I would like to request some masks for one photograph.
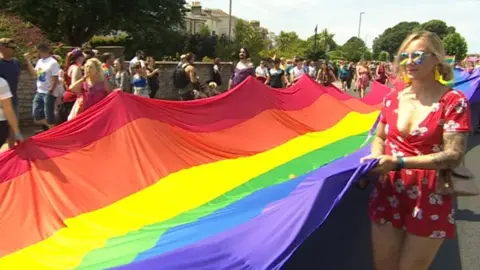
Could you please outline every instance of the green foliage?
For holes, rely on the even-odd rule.
[[[237,20],[233,30],[235,34],[235,38],[233,42],[236,46],[235,55],[242,46],[248,48],[250,56],[255,62],[260,60],[259,52],[267,48],[269,42],[262,29],[255,27],[251,25],[246,21],[242,20]]]
[[[275,41],[276,45],[275,50],[276,48],[277,57],[283,57],[291,59],[296,56],[304,57],[307,51],[308,47],[307,42],[299,38],[296,32],[287,32],[281,31],[279,35],[277,36]]]
[[[216,45],[215,52],[216,57],[218,57],[223,61],[231,61],[237,58],[236,56],[238,50],[237,46],[234,42],[229,40],[227,36],[223,34],[219,37],[217,37],[217,41]]]
[[[328,58],[331,60],[347,60],[344,53],[341,49],[342,48],[336,48],[338,49],[328,52]]]
[[[214,58],[215,56],[215,48],[217,41],[217,36],[206,35],[206,33],[201,34],[197,34],[191,35],[186,36],[185,45],[183,51],[186,52],[191,52],[195,55],[197,59],[201,59],[205,57]]]
[[[333,37],[334,39],[335,34],[331,33],[326,28],[321,31],[321,32],[317,34],[317,43],[322,51],[326,51],[335,50],[338,46],[334,40]],[[312,36],[306,41],[309,41],[313,43],[314,39],[314,36]]]
[[[431,20],[421,24],[414,22],[402,22],[392,27],[387,29],[373,41],[373,49],[374,57],[381,60],[380,55],[381,52],[387,52],[389,56],[388,59],[391,61],[396,54],[404,39],[410,34],[414,32],[423,30],[433,32],[437,34],[444,41],[445,49],[449,55],[457,54],[463,57],[467,54],[467,44],[461,35],[457,34],[455,27],[447,25],[444,21],[438,20]],[[448,42],[445,42],[446,38]]]
[[[370,50],[366,49],[367,50],[363,51],[362,59],[365,60],[369,61],[372,60],[373,60],[373,54]]]
[[[337,49],[342,53],[339,53],[343,58],[347,60],[356,62],[361,60],[362,59],[372,58],[371,57],[371,55],[368,50],[364,41],[363,40],[356,37],[351,37],[348,41],[339,48]]]
[[[185,0],[138,0],[132,5],[132,1],[122,0],[81,1],[73,0],[51,0],[47,1],[27,0],[0,0],[0,5],[4,7],[30,22],[40,27],[51,40],[63,41],[69,45],[78,46],[89,40],[96,34],[110,34],[111,29],[122,30],[131,33],[132,38],[146,42],[157,42],[156,47],[161,48],[172,40],[169,35],[182,27],[182,17],[185,11],[184,6]]]
[[[57,44],[57,45],[52,47],[52,52],[53,54],[63,58],[70,50],[71,52],[72,47],[66,47],[61,43]]]
[[[384,62],[392,60],[391,59],[390,55],[389,53],[385,51],[381,51],[379,54],[377,59],[381,61],[385,61]]]
[[[374,39],[373,44],[373,54],[377,59],[379,54],[382,50],[388,52],[390,56],[396,55],[397,51],[404,39],[418,27],[421,25],[417,22],[401,22],[391,28],[387,28],[384,32]]]
[[[207,56],[206,56],[202,58],[202,62],[207,63],[213,63],[214,61],[214,59],[210,58]]]
[[[0,14],[0,38],[6,37],[14,39],[17,45],[17,49],[15,52],[15,56],[20,62],[24,61],[23,55],[24,53],[33,51],[35,46],[40,43],[47,43],[51,44],[51,42],[47,39],[39,28],[32,24],[23,20],[17,16],[3,11]]]
[[[309,48],[306,52],[305,56],[306,58],[307,59],[315,61],[319,61],[318,60],[327,58],[327,56],[326,52],[321,49],[314,50],[313,48]]]
[[[423,31],[421,30],[433,32],[435,33],[442,39],[448,34],[451,32],[455,32],[455,28],[453,27],[448,27],[446,23],[444,21],[438,20],[430,20],[420,25],[413,30],[416,31]]]
[[[333,39],[334,34],[330,33],[325,29],[317,35],[317,41],[315,45],[315,36],[313,35],[306,40],[301,39],[295,32],[287,32],[281,31],[275,38],[275,46],[265,49],[260,52],[260,56],[270,58],[274,56],[279,57],[283,57],[289,59],[296,57],[303,57],[307,59],[316,60],[323,59],[327,56],[326,51],[327,49],[331,50],[337,48],[337,45]]]
[[[117,35],[107,35],[109,36],[97,35],[93,36],[91,40],[90,39],[90,43],[93,47],[104,46],[126,46],[126,45],[131,39],[128,34],[123,32]]]
[[[211,33],[212,33],[210,29],[207,25],[203,24],[199,30],[199,35],[203,37],[207,37],[211,35]]]
[[[447,55],[455,55],[456,60],[459,61],[463,60],[466,56],[468,51],[468,47],[467,43],[463,37],[459,33],[455,32],[446,35],[443,40],[444,45],[445,49]]]

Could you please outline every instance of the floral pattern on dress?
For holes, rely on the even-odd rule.
[[[437,174],[435,170],[409,169],[389,172],[387,181],[378,181],[375,188],[374,195],[370,196],[369,209],[369,215],[372,221],[382,224],[389,223],[396,228],[405,230],[409,233],[420,236],[434,238],[454,238],[455,231],[454,226],[455,222],[451,196],[436,194],[435,191]],[[398,108],[398,98],[400,93],[394,92],[387,96],[382,107],[380,120],[386,127],[385,154],[405,157],[430,154],[443,151],[442,137],[444,132],[467,132],[471,131],[469,104],[463,93],[456,91],[449,91],[436,103],[432,104],[432,109],[429,115],[407,136],[403,135],[397,128]],[[397,98],[392,98],[391,95],[397,95]]]

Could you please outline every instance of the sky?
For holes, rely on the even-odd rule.
[[[367,42],[367,46],[371,48],[373,39],[382,33],[386,28],[391,27],[402,21],[417,21],[421,23],[434,19],[444,20],[449,26],[454,26],[459,33],[467,40],[469,53],[480,53],[480,24],[476,21],[480,15],[480,0],[368,0],[275,0],[271,1],[259,0],[232,0],[232,15],[247,20],[258,20],[265,27],[277,34],[281,31],[294,31],[302,38],[306,38],[314,34],[314,29],[317,24],[319,31],[326,28],[335,35],[334,40],[341,45],[351,37],[358,35],[359,17],[360,12],[366,12],[362,17],[360,38]],[[219,8],[228,13],[230,0],[198,0],[204,8]]]

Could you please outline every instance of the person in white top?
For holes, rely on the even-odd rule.
[[[136,52],[136,56],[130,60],[129,64],[129,68],[130,74],[135,74],[135,69],[133,68],[135,63],[140,62],[142,68],[146,68],[146,62],[144,61],[145,57],[144,52],[140,50]]]
[[[309,66],[309,76],[313,78],[314,79],[315,79],[317,74],[317,70],[315,64],[315,62],[314,61],[310,61]]]
[[[256,68],[255,72],[256,76],[257,79],[263,83],[265,83],[266,79],[267,79],[268,71],[267,67],[265,65],[265,61],[262,60],[260,63],[260,65]]]
[[[305,75],[305,70],[303,64],[303,59],[299,58],[295,59],[295,65],[297,65],[293,68],[292,69],[290,73],[290,81],[292,84],[296,82],[304,73]]]
[[[0,149],[7,140],[9,138],[10,126],[13,131],[15,136],[15,141],[23,141],[23,137],[18,126],[18,120],[12,104],[12,94],[9,87],[8,82],[4,79],[0,77]]]
[[[26,60],[28,69],[32,76],[37,77],[37,92],[33,101],[33,116],[35,121],[45,129],[48,129],[54,126],[56,121],[55,112],[55,102],[57,97],[63,93],[63,87],[59,81],[60,66],[56,59],[52,56],[50,47],[46,44],[41,44],[37,46],[37,54],[38,60],[34,68],[30,60],[30,54],[26,53],[24,56]]]

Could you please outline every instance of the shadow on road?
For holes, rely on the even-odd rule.
[[[478,214],[470,210],[466,209],[460,209],[462,210],[457,210],[455,216],[457,221],[472,221],[476,222],[480,221],[480,214]]]
[[[287,270],[370,270],[373,269],[370,245],[370,223],[367,216],[368,196],[370,190],[363,191],[353,187],[347,195],[332,213],[325,223],[304,242],[282,269]],[[461,264],[459,248],[457,239],[453,239],[445,242],[438,254],[430,270],[461,270]]]

